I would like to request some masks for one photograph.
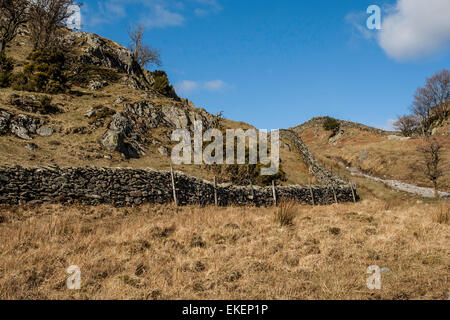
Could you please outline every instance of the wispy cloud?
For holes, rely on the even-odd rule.
[[[89,25],[108,24],[115,23],[118,19],[129,18],[137,20],[149,28],[161,28],[183,26],[189,17],[189,15],[200,17],[206,16],[212,13],[218,13],[223,9],[217,0],[183,0],[179,1],[175,0],[107,0],[105,1],[97,1],[95,5],[85,6],[84,11]],[[133,16],[128,16],[128,12],[136,12],[136,7],[139,12],[139,17]]]
[[[222,92],[231,87],[225,81],[221,80],[215,80],[200,82],[202,81],[197,81],[183,80],[175,85],[176,91],[181,94],[188,94],[201,91],[216,92]]]
[[[201,7],[195,8],[194,12],[197,16],[202,17],[207,16],[212,13],[217,13],[223,10],[223,8],[219,3],[217,0],[193,0]]]

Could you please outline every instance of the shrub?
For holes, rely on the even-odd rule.
[[[155,81],[154,86],[155,90],[156,90],[162,94],[169,96],[173,93],[174,90],[172,85],[170,85],[170,83],[166,73],[163,71],[157,70],[152,72]]]
[[[335,132],[339,130],[340,128],[340,122],[337,120],[333,118],[329,117],[325,117],[325,120],[323,124],[323,128],[328,131],[333,131]]]
[[[65,61],[65,56],[63,50],[56,48],[46,48],[33,51],[28,58],[30,61],[26,66],[25,64],[23,73],[17,75],[14,80],[13,87],[17,90],[33,91],[38,92],[56,93],[65,91],[67,80],[64,69]]]
[[[14,68],[14,61],[12,58],[8,58],[4,52],[0,52],[0,87],[2,88],[9,87],[11,83],[12,71]]]

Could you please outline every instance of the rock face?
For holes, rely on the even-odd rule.
[[[107,150],[120,152],[127,158],[137,158],[146,153],[145,152],[146,139],[145,134],[149,129],[160,127],[165,127],[173,129],[193,129],[194,121],[202,121],[204,129],[212,128],[214,121],[214,116],[201,109],[197,110],[193,110],[186,106],[178,104],[169,105],[161,107],[156,107],[153,102],[149,101],[136,102],[138,103],[125,104],[124,112],[115,114],[113,117],[108,129],[101,139],[101,143]]]
[[[50,167],[40,168],[0,167],[0,203],[13,204],[23,204],[31,201],[72,203],[76,202],[89,205],[96,205],[104,203],[120,206],[129,206],[140,205],[144,203],[154,203],[161,204],[173,202],[171,176],[170,172],[164,171],[130,169],[116,168],[95,168],[91,167],[79,168],[69,168]],[[242,187],[230,185],[218,185],[216,189],[219,206],[244,205],[270,206],[274,205],[272,187]],[[214,183],[192,177],[176,172],[175,179],[177,200],[180,205],[214,205]],[[353,196],[351,188],[347,186],[338,186],[333,189],[326,186],[313,186],[312,190],[315,204],[330,204],[335,202],[335,195],[338,202],[346,202],[353,201]],[[308,187],[300,186],[284,186],[275,188],[277,199],[294,200],[303,203],[312,203],[311,191]]]
[[[122,73],[129,75],[123,79],[130,88],[142,90],[150,90],[154,82],[154,80],[150,72],[141,68],[138,63],[134,60],[132,53],[128,49],[117,43],[94,34],[77,31],[78,32],[71,32],[66,36],[64,40],[69,46],[82,48],[82,53],[78,58],[78,62],[106,67],[113,68]]]
[[[140,156],[145,154],[145,145],[146,141],[145,137],[145,133],[141,128],[137,126],[136,121],[130,117],[125,113],[116,113],[112,118],[109,128],[102,138],[101,143],[108,151],[117,151],[123,154],[125,158],[139,158]]]
[[[27,115],[21,114],[15,116],[4,110],[0,110],[0,135],[5,135],[10,133],[15,135],[20,138],[26,140],[32,140],[31,134],[37,134],[43,136],[51,136],[54,131],[53,127],[45,126],[45,121],[41,119],[31,117]]]

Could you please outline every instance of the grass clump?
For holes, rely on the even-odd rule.
[[[281,226],[281,227],[292,226],[294,225],[293,221],[297,215],[297,213],[295,209],[295,206],[293,202],[286,202],[284,201],[280,203],[280,206],[276,209],[275,216],[275,222]]]

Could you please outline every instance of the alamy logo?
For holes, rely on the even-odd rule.
[[[174,164],[206,164],[210,165],[215,164],[226,164],[231,165],[236,163],[240,165],[246,164],[248,158],[248,164],[258,164],[258,157],[260,163],[266,167],[261,167],[261,175],[274,175],[278,173],[279,169],[279,130],[275,130],[271,131],[270,144],[270,158],[268,155],[268,134],[267,130],[263,130],[249,129],[245,131],[242,129],[230,129],[226,130],[226,156],[224,160],[224,138],[222,132],[217,129],[208,129],[203,134],[203,126],[201,121],[195,121],[194,126],[194,136],[192,140],[191,133],[188,129],[178,129],[173,131],[172,136],[172,141],[181,142],[172,149],[171,157]],[[210,142],[204,149],[203,147],[204,142]],[[248,146],[248,154],[245,147]],[[237,150],[237,157],[234,155]]]
[[[380,30],[381,28],[381,8],[376,5],[372,5],[367,8],[367,14],[371,14],[367,20],[366,24],[368,29],[371,30],[375,30],[373,29]]]
[[[81,17],[81,9],[79,5],[70,5],[68,8],[68,12],[69,16],[66,21],[66,26],[68,29],[77,30],[81,29],[82,18]]]
[[[66,272],[71,275],[67,278],[66,283],[68,289],[71,290],[80,290],[81,288],[81,271],[79,267],[75,265],[71,265],[73,266],[68,267],[66,271]]]
[[[382,273],[389,272],[390,270],[391,269],[385,267],[381,268],[380,267],[376,265],[372,265],[367,268],[366,272],[367,274],[371,274],[372,275],[368,277],[366,281],[367,288],[371,290],[381,290]]]

